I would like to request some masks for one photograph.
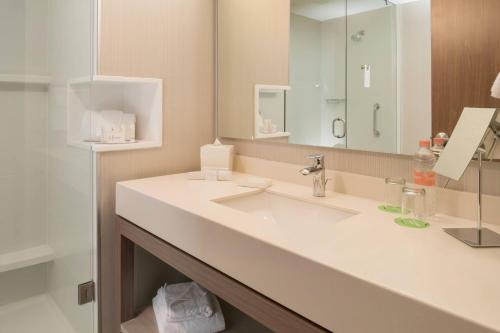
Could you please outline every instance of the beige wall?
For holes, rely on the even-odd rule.
[[[218,133],[222,136],[248,139],[253,137],[254,121],[254,84],[288,85],[288,68],[290,0],[219,0],[217,9],[218,25],[217,30],[218,38]]]
[[[100,31],[101,37],[99,68],[99,73],[105,75],[113,75],[163,78],[164,82],[164,104],[163,148],[158,149],[103,153],[98,157],[99,187],[99,211],[101,254],[101,331],[107,333],[118,332],[118,328],[112,326],[119,305],[112,304],[114,282],[112,278],[114,219],[114,194],[116,181],[179,172],[199,168],[199,146],[207,143],[213,139],[214,99],[214,0],[102,0]]]

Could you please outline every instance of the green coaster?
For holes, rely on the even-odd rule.
[[[392,206],[386,205],[381,205],[377,207],[379,208],[378,209],[384,212],[400,214],[401,212],[401,207]]]
[[[421,229],[429,227],[429,223],[416,219],[399,217],[394,220],[394,222],[401,226],[405,227]]]

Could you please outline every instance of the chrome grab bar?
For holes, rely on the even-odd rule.
[[[344,138],[346,135],[346,131],[345,120],[344,120],[340,118],[334,118],[332,122],[332,135],[336,138]],[[339,121],[342,123],[343,131],[342,135],[337,135],[336,132],[335,128],[335,124],[338,120]]]
[[[380,136],[380,132],[377,128],[377,111],[381,110],[380,109],[380,105],[379,103],[375,103],[373,106],[373,134],[375,137],[379,137]]]

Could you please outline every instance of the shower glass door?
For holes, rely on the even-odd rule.
[[[69,146],[67,142],[67,113],[73,111],[66,108],[68,81],[80,77],[88,77],[92,72],[93,0],[0,0],[0,170],[0,332],[79,333],[95,332],[94,302],[78,305],[78,285],[93,280],[94,272],[93,165],[92,152]]]
[[[397,66],[397,8],[388,0],[327,0],[321,1],[291,0],[289,63],[289,89],[286,94],[286,131],[290,133],[289,143],[395,153],[399,148]]]
[[[382,0],[347,0],[347,103],[347,148],[354,149],[394,153],[398,152],[398,142],[397,73],[397,62],[396,7],[390,1]]]
[[[289,70],[289,83],[291,88],[286,94],[286,131],[291,133],[288,143],[303,144],[332,147],[346,147],[346,70],[346,0],[305,1],[301,0],[291,0],[290,29]]]

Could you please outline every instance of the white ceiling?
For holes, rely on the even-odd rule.
[[[310,18],[319,21],[323,21],[339,17],[345,16],[346,10],[346,0],[291,0],[291,9],[292,13]],[[385,0],[348,0],[348,13],[350,15],[385,7]],[[389,0],[390,3],[396,4],[400,4],[416,0]]]
[[[345,0],[291,0],[291,12],[297,15],[301,15],[318,21],[323,21],[334,18],[344,16],[345,14]]]

